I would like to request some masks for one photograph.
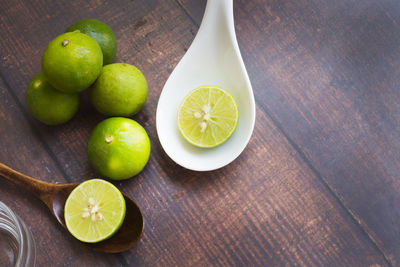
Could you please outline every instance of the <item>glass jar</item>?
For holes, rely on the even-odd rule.
[[[0,266],[5,266],[28,267],[35,266],[36,254],[35,242],[31,233],[23,221],[9,208],[2,202],[0,200]]]

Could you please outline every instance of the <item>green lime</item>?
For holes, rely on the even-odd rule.
[[[102,72],[91,90],[91,101],[94,106],[99,112],[109,116],[122,116],[126,117],[134,115],[141,110],[146,101],[148,92],[148,88],[146,80],[141,71],[134,66],[124,63],[115,63],[104,66]]]
[[[80,99],[78,93],[70,94],[64,93],[56,90],[48,83],[43,74],[40,72],[35,75],[29,84],[26,91],[26,103],[29,111],[35,118],[44,123],[50,125],[55,125],[65,123],[73,117],[78,110]]]
[[[86,34],[93,38],[100,46],[103,53],[103,65],[110,64],[113,60],[116,54],[117,49],[117,45],[116,40],[114,33],[110,27],[102,22],[98,20],[94,19],[86,19],[75,23],[66,29],[66,32],[73,32],[78,30],[82,33]]]
[[[44,52],[42,58],[42,68],[43,72],[50,84],[58,90],[63,92],[70,93],[79,92],[89,87],[97,78],[101,72],[103,59],[101,49],[95,40],[85,34],[77,32],[65,33],[57,37],[49,43]]]
[[[64,211],[65,222],[68,230],[74,237],[83,242],[94,243],[104,240],[112,236],[120,227],[124,221],[126,210],[125,200],[122,194],[114,185],[107,181],[100,179],[91,179],[80,184],[71,192],[66,201]]]
[[[95,170],[104,176],[114,180],[120,180],[127,179],[139,173],[144,167],[148,161],[150,154],[150,140],[144,128],[139,124],[133,120],[127,118],[117,117],[113,117],[100,122],[93,130],[89,138],[87,150],[89,160]]]
[[[203,86],[193,90],[185,97],[180,106],[178,112],[178,126],[182,134],[187,141],[196,146],[205,148],[209,148],[217,146],[225,142],[233,133],[237,126],[239,114],[237,105],[232,95],[222,88],[214,86]]]

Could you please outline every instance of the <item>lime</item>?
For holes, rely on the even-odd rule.
[[[48,83],[43,74],[39,71],[30,82],[26,91],[26,103],[29,111],[35,118],[44,123],[50,125],[55,125],[65,123],[73,117],[78,110],[80,99],[78,93],[70,94],[64,93],[56,90]]]
[[[85,34],[77,32],[70,33],[65,33],[57,37],[49,43],[44,52],[42,58],[42,70],[47,79],[57,90],[68,93],[72,93],[81,91],[89,87],[97,78],[101,72],[103,60],[101,49],[94,39]]]
[[[214,86],[202,86],[191,91],[183,100],[178,111],[178,126],[182,134],[187,141],[196,146],[205,148],[209,148],[217,146],[225,142],[233,133],[237,126],[239,114],[237,105],[232,95],[222,88]]]
[[[102,175],[111,179],[118,180],[127,179],[139,173],[144,167],[148,161],[150,154],[150,140],[144,128],[139,124],[133,120],[127,118],[117,117],[113,117],[100,122],[93,130],[89,138],[87,150],[89,160],[93,167],[97,171]]]
[[[91,101],[94,106],[99,112],[109,116],[132,116],[141,110],[146,101],[148,92],[148,88],[146,80],[141,71],[134,66],[124,63],[115,63],[104,66],[102,72],[91,90]]]
[[[83,242],[93,243],[101,241],[110,237],[119,229],[123,222],[125,217],[126,207],[125,200],[122,194],[114,185],[107,181],[100,179],[91,179],[80,184],[71,192],[66,201],[64,211],[65,222],[68,230],[74,237]]]
[[[79,31],[82,33],[86,34],[93,38],[100,46],[103,54],[103,65],[110,64],[113,60],[116,54],[117,49],[117,45],[116,40],[114,33],[110,27],[102,22],[98,20],[94,19],[86,19],[75,23],[66,29],[66,32],[70,32]]]

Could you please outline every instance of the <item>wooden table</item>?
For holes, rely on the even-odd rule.
[[[140,68],[148,79],[149,97],[144,109],[133,118],[146,127],[152,142],[150,162],[139,176],[115,184],[134,199],[142,209],[145,220],[144,234],[140,242],[129,251],[114,255],[95,252],[76,240],[58,225],[42,203],[4,180],[0,179],[0,199],[12,208],[30,227],[37,242],[37,266],[339,266],[400,266],[400,0],[341,0],[329,1],[307,0],[235,0],[234,6],[237,37],[256,97],[257,115],[255,128],[251,141],[241,156],[227,167],[211,172],[193,172],[176,165],[164,152],[157,137],[155,122],[156,105],[164,83],[193,40],[204,12],[205,0],[115,0],[43,1],[0,0],[0,161],[26,174],[56,183],[83,181],[97,175],[89,165],[85,149],[89,133],[95,125],[105,118],[92,108],[85,94],[78,114],[64,126],[48,127],[36,121],[27,111],[24,98],[25,90],[30,80],[40,69],[41,55],[48,42],[61,33],[73,22],[86,18],[98,18],[114,28],[118,42],[117,61],[124,61]]]

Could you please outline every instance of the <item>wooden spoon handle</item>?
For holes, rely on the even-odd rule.
[[[28,190],[29,191],[39,198],[43,200],[43,197],[48,194],[51,190],[52,185],[48,183],[39,180],[28,176],[21,173],[12,169],[4,164],[0,163],[0,175],[8,180],[24,189]]]

